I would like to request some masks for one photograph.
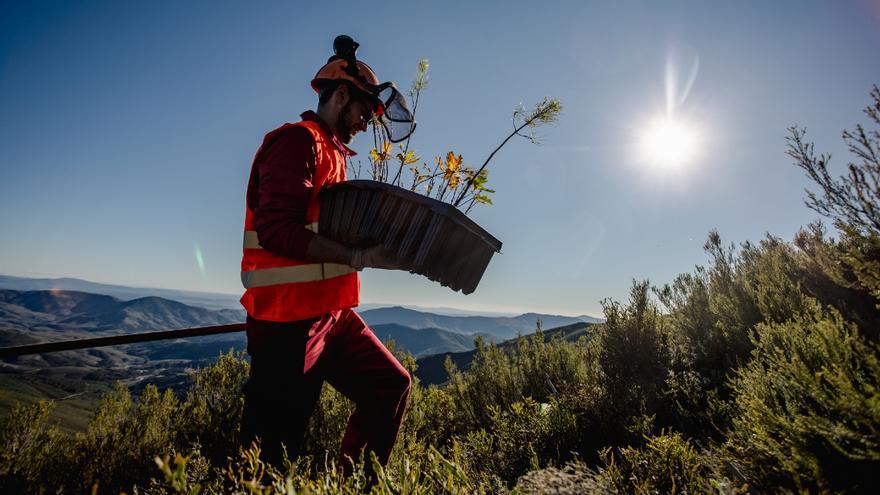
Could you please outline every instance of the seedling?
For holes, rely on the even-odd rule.
[[[478,169],[465,165],[461,154],[449,150],[444,157],[435,156],[430,165],[422,160],[410,147],[411,136],[395,148],[385,134],[384,127],[373,125],[374,148],[369,152],[372,179],[411,190],[453,205],[467,213],[477,204],[493,204],[490,195],[496,192],[488,187],[488,164],[503,147],[515,136],[520,136],[535,144],[540,144],[540,140],[535,132],[538,127],[556,122],[563,107],[559,99],[545,98],[529,110],[521,104],[514,109],[512,116],[513,130],[490,154]],[[427,89],[429,63],[427,59],[421,59],[409,93],[413,118],[416,114],[422,90]],[[395,169],[394,175],[389,179],[391,169]],[[355,171],[355,178],[360,175],[360,169]]]

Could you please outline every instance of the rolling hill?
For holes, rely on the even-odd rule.
[[[402,348],[408,351],[416,358],[429,355],[447,352],[462,352],[474,348],[474,337],[436,328],[427,328],[417,329],[392,323],[370,326],[374,333],[382,342],[394,341],[396,348]]]
[[[552,328],[579,323],[596,323],[602,320],[587,316],[572,317],[532,313],[528,313],[513,317],[483,316],[457,316],[441,315],[409,309],[399,306],[386,308],[380,308],[362,312],[361,315],[368,324],[372,326],[392,323],[413,328],[436,328],[460,334],[472,335],[477,333],[486,334],[497,339],[510,339],[518,335],[534,333],[537,321],[540,320],[543,328]]]
[[[236,310],[241,308],[239,301],[240,294],[229,294],[150,288],[142,288],[100,283],[74,278],[31,278],[0,275],[0,289],[4,289],[20,291],[72,291],[107,295],[123,300],[129,300],[152,296],[181,302],[190,305],[210,309],[231,309]]]

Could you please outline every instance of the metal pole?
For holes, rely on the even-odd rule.
[[[36,354],[69,350],[153,341],[218,334],[240,332],[245,330],[245,323],[224,325],[138,333],[55,342],[32,344],[19,346],[0,348],[0,358],[5,358],[31,354]]]

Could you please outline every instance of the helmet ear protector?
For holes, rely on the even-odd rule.
[[[333,80],[349,81],[372,103],[376,121],[382,125],[389,140],[396,143],[407,139],[415,129],[416,123],[404,97],[399,92],[393,82],[380,83],[374,71],[365,63],[356,59],[356,54],[359,44],[347,35],[339,35],[334,41],[334,54],[328,61],[326,65],[319,70],[311,84],[314,89],[319,92],[325,82]]]

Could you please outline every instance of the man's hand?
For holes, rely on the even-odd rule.
[[[386,248],[382,244],[367,248],[353,248],[351,258],[349,265],[359,270],[367,267],[392,270],[407,269],[406,265],[401,261],[395,252]]]

